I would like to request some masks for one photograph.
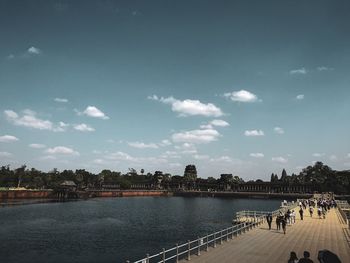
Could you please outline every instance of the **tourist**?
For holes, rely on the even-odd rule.
[[[267,222],[269,227],[269,230],[271,230],[272,218],[272,216],[270,212],[266,217]]]
[[[312,217],[313,213],[313,207],[311,205],[309,208],[310,217]]]
[[[285,215],[285,219],[287,220],[288,225],[291,225],[291,212],[289,208]]]
[[[282,228],[285,235],[286,233],[286,228],[287,222],[284,216],[283,218],[282,216],[281,220]]]
[[[303,210],[304,209],[300,208],[299,212],[301,220],[303,220]]]
[[[317,212],[318,210],[318,214],[320,220],[321,218],[322,208],[319,206]]]
[[[290,254],[290,259],[289,257],[288,263],[298,263],[298,259],[296,254],[293,250]]]
[[[301,258],[299,261],[299,263],[313,263],[313,262],[310,258],[310,253],[308,251],[304,251],[303,256],[304,254],[304,258]]]
[[[295,224],[296,215],[295,210],[292,210],[291,217],[292,224]]]
[[[276,218],[276,225],[278,232],[280,230],[281,226],[281,217],[278,215]]]

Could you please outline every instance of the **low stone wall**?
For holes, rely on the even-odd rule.
[[[307,199],[312,197],[314,195],[310,194],[288,193],[275,193],[253,192],[216,192],[196,191],[177,191],[179,192],[174,192],[174,196],[195,197],[206,197],[239,198],[244,198],[273,199],[273,198],[280,199],[284,199],[293,200],[299,198]]]
[[[47,198],[51,198],[52,190],[10,190],[6,191],[0,191],[0,200],[11,199],[29,199],[36,198],[34,199]]]
[[[123,191],[121,190],[118,190],[114,191],[89,191],[89,196],[92,197],[124,197],[143,196],[166,196],[170,195],[170,193],[166,191],[146,190],[127,190]]]

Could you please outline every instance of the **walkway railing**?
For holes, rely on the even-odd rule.
[[[178,245],[169,249],[163,249],[159,253],[152,255],[146,254],[146,257],[133,263],[151,263],[174,262],[184,259],[190,260],[192,255],[200,255],[202,251],[207,251],[211,247],[215,248],[218,244],[222,244],[224,241],[228,241],[233,238],[244,233],[261,224],[265,221],[266,215],[272,213],[272,216],[277,216],[280,212],[285,213],[288,209],[292,209],[298,205],[298,201],[294,203],[290,203],[286,206],[271,212],[272,211],[240,211],[235,214],[237,218],[241,217],[245,217],[247,219],[246,222],[240,223],[235,225],[213,233],[182,244]]]
[[[337,205],[338,209],[338,210],[344,221],[347,224],[349,229],[350,229],[350,204],[346,201],[340,200],[336,200]]]
[[[200,255],[202,251],[207,251],[211,247],[215,248],[218,244],[222,244],[224,241],[228,241],[250,230],[263,223],[265,217],[258,217],[256,222],[252,222],[242,223],[207,235],[188,242],[184,243],[180,245],[176,244],[176,246],[167,250],[163,248],[163,250],[158,253],[151,256],[147,254],[145,258],[134,262],[135,263],[150,263],[175,262],[184,259],[190,260],[192,255]]]

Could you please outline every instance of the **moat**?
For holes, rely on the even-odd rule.
[[[58,262],[62,263],[69,262],[124,262],[128,259],[132,261],[143,257],[147,253],[153,254],[157,252],[163,247],[172,247],[176,242],[180,243],[229,226],[236,211],[247,209],[252,210],[273,210],[279,207],[281,200],[237,199],[220,198],[148,197],[129,197],[124,198],[117,198],[91,199],[84,201],[57,203],[48,203],[8,207],[0,208],[0,240],[1,244],[0,253],[2,261],[9,263],[16,262]]]

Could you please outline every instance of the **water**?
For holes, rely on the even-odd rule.
[[[243,210],[274,210],[279,207],[281,200],[233,199],[207,198],[159,197],[132,197],[126,198],[91,199],[86,201],[26,205],[0,208],[0,261],[7,263],[35,262],[40,263],[102,262],[106,263],[124,262],[128,259],[136,260],[144,257],[146,253],[154,254],[159,252],[163,247],[168,248],[172,247],[177,243],[185,242],[229,226],[236,211]]]

